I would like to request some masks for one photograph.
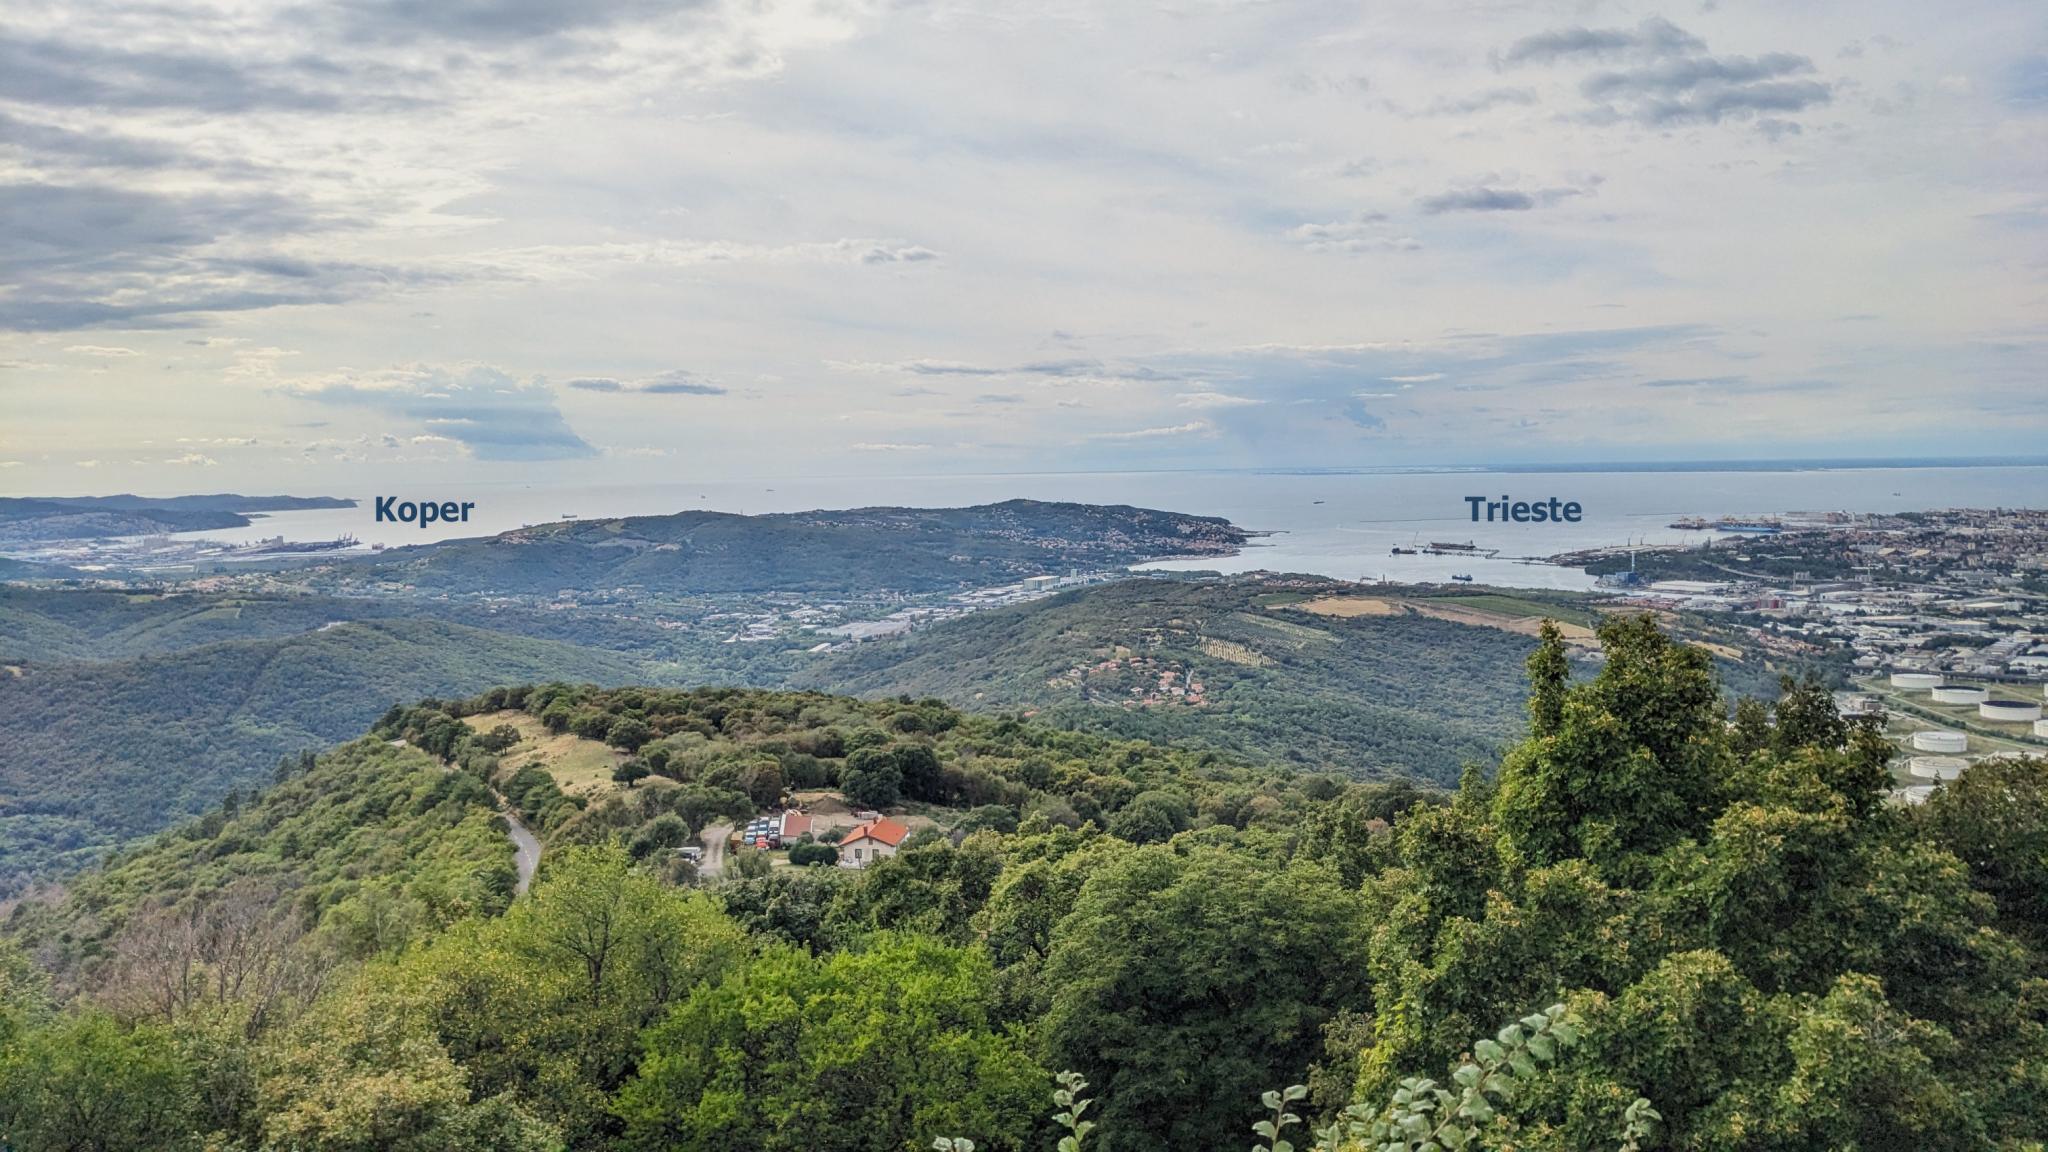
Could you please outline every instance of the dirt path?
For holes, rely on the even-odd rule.
[[[733,824],[706,824],[699,835],[704,851],[698,866],[698,876],[708,878],[718,875],[724,867],[728,842],[733,830]]]

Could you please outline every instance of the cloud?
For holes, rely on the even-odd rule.
[[[1705,51],[1705,42],[1660,17],[1651,17],[1632,29],[1591,29],[1581,26],[1548,31],[1522,38],[1497,55],[1499,65],[1545,64],[1574,59],[1606,59],[1631,56],[1655,57]]]
[[[1650,388],[1724,388],[1741,385],[1747,378],[1736,376],[1718,376],[1716,377],[1684,378],[1662,378],[1643,381],[1642,386]]]
[[[1395,383],[1408,384],[1432,382],[1443,379],[1445,374],[1440,372],[1432,372],[1409,375],[1392,375],[1380,377],[1385,381]]]
[[[1199,409],[1214,409],[1249,406],[1264,403],[1261,400],[1219,392],[1207,391],[1203,392],[1182,393],[1177,396],[1180,406]]]
[[[848,446],[851,451],[867,453],[878,453],[920,452],[930,449],[931,445],[923,443],[857,442]]]
[[[1086,439],[1112,441],[1145,440],[1190,435],[1210,430],[1210,425],[1200,420],[1177,425],[1147,428],[1127,431],[1100,432],[1089,435]]]
[[[199,453],[189,453],[182,456],[166,459],[161,462],[168,465],[183,466],[195,466],[212,467],[218,465],[218,461],[212,458]]]
[[[1425,197],[1418,201],[1418,206],[1424,213],[1433,215],[1454,212],[1528,211],[1540,206],[1547,206],[1569,198],[1587,194],[1583,189],[1568,187],[1538,189],[1532,192],[1482,186],[1472,188],[1456,189]]]
[[[135,350],[124,347],[80,344],[67,346],[63,350],[68,353],[101,358],[125,358],[139,355]]]
[[[1759,57],[1696,57],[1661,61],[1638,69],[1600,73],[1587,77],[1580,86],[1587,98],[1619,110],[1645,124],[1716,123],[1726,118],[1748,118],[1760,113],[1794,113],[1830,102],[1831,86],[1814,80],[1790,79],[1814,70],[1809,58],[1780,52]]]
[[[628,382],[606,377],[572,379],[566,383],[567,387],[577,390],[604,393],[634,393],[656,395],[722,396],[728,394],[728,388],[696,380],[689,371],[673,370],[654,376]]]
[[[1423,246],[1417,239],[1391,230],[1378,213],[1367,213],[1353,220],[1303,224],[1289,230],[1287,236],[1312,252],[1336,252],[1354,254],[1376,252],[1411,252],[1420,250]]]
[[[1754,119],[1769,113],[1775,116],[1760,126],[1774,141],[1797,131],[1796,124],[1781,117],[1830,103],[1833,86],[1808,77],[1815,69],[1809,57],[1779,51],[1754,57],[1710,55],[1705,41],[1657,17],[1631,29],[1568,28],[1525,37],[1496,55],[1496,66],[1593,61],[1630,60],[1634,66],[1591,73],[1581,81],[1580,91],[1594,105],[1589,120],[1629,119],[1653,127]]]
[[[0,297],[0,330],[57,331],[101,327],[147,328],[195,323],[196,314],[300,304],[337,302],[399,285],[448,282],[448,275],[396,267],[290,256],[268,247],[292,232],[323,227],[307,209],[271,192],[172,194],[88,184],[0,183],[0,218],[34,221],[34,227],[0,229],[0,273],[13,289]]]
[[[1525,87],[1496,87],[1459,97],[1439,97],[1425,108],[1423,114],[1433,116],[1468,115],[1504,106],[1533,106],[1538,100],[1535,90]]]
[[[283,391],[321,404],[368,409],[413,422],[432,434],[455,441],[480,461],[538,461],[583,458],[597,454],[594,448],[570,428],[557,408],[552,391],[539,380],[520,382],[497,368],[474,366],[464,369],[418,368],[397,370],[368,377],[349,376],[286,386]]]

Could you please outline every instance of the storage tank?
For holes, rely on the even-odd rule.
[[[1895,789],[1893,794],[1906,804],[1913,805],[1925,803],[1933,793],[1933,785],[1912,785]]]
[[[1940,687],[1944,682],[1941,674],[1918,672],[1895,672],[1890,675],[1890,682],[1893,687],[1908,690],[1926,690]]]
[[[1982,687],[1967,685],[1949,685],[1932,689],[1932,699],[1938,703],[1959,705],[1982,704],[1988,697],[1988,691]]]
[[[2033,732],[2035,736],[2040,737],[2048,738],[2048,719],[2034,721]]]
[[[2004,723],[2024,723],[2039,720],[2043,717],[2043,706],[2040,702],[2002,700],[1985,700],[1979,703],[1979,714],[1981,718]]]
[[[1912,734],[1912,745],[1915,750],[1924,752],[1948,754],[1959,754],[1967,751],[1968,743],[1965,733],[1945,730],[1922,730]]]
[[[1968,762],[1962,758],[1946,756],[1917,756],[1911,758],[1908,765],[1909,774],[1920,779],[1950,781],[1957,779],[1968,766]]]

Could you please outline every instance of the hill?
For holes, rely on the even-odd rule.
[[[16,890],[28,875],[82,864],[108,847],[197,814],[232,789],[264,778],[281,756],[350,739],[396,701],[428,695],[470,693],[493,683],[555,676],[614,681],[648,679],[648,666],[623,656],[427,619],[349,622],[282,637],[242,640],[99,663],[14,663],[20,674],[0,674],[0,896]]]
[[[1131,580],[1069,592],[1047,600],[968,616],[900,639],[867,642],[794,674],[797,685],[853,694],[934,696],[966,708],[1029,710],[1064,726],[1155,740],[1192,740],[1241,755],[1362,778],[1416,777],[1451,784],[1465,762],[1490,759],[1523,729],[1521,665],[1535,645],[1529,635],[1409,612],[1345,616],[1303,610],[1309,593],[1276,593],[1272,582]]]
[[[251,522],[248,513],[311,508],[351,507],[355,501],[325,497],[255,496],[216,494],[156,498],[127,495],[96,497],[0,498],[0,547],[115,536],[132,536],[248,526]]]
[[[374,739],[359,739],[320,755],[286,759],[246,801],[235,800],[110,858],[105,867],[77,878],[61,904],[23,903],[8,921],[8,931],[68,983],[134,980],[138,973],[113,970],[151,951],[142,946],[150,935],[179,937],[180,912],[232,904],[247,922],[295,939],[308,929],[326,928],[344,953],[362,955],[402,943],[407,934],[440,927],[464,915],[502,910],[513,893],[512,850],[490,791],[468,776],[448,771],[432,756]]]
[[[808,693],[530,685],[390,710],[369,738],[285,771],[271,793],[230,803],[81,879],[62,901],[17,906],[0,943],[0,1125],[23,1152],[389,1148],[466,1152],[621,1152],[706,1147],[902,1152],[953,1134],[994,1149],[1052,1148],[1085,1097],[1095,1147],[1120,1152],[1220,1146],[1264,1118],[1266,1134],[1333,1125],[1338,1148],[1427,1146],[1554,1152],[1613,1148],[2027,1152],[2048,1128],[2047,1052],[2048,761],[1985,760],[1917,806],[1888,803],[1890,745],[1872,724],[1842,718],[1817,680],[1728,724],[1712,658],[1637,616],[1600,621],[1601,669],[1573,677],[1564,644],[1545,638],[1531,664],[1531,735],[1447,797],[1248,766],[1213,751],[1071,732],[926,701],[856,700]],[[861,869],[735,855],[714,879],[671,850],[718,815],[766,807],[799,778],[928,825]],[[500,780],[550,836],[532,889],[506,900],[507,850],[482,783]],[[658,774],[567,794],[554,773],[591,775],[609,762]]]
[[[795,593],[924,592],[1001,584],[1028,576],[1126,565],[1154,557],[1230,554],[1248,538],[1225,520],[1129,507],[1017,501],[955,509],[870,508],[751,516],[695,511],[663,516],[553,523],[490,537],[407,547],[335,566],[333,577],[345,583],[392,582],[431,592],[545,596],[569,588],[597,592],[626,588],[667,594]]]

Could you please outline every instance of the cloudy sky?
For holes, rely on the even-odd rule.
[[[320,489],[401,477],[554,480],[1745,457],[2041,453],[2048,412],[2048,7],[2019,3],[1361,4],[698,0],[183,0],[179,3],[6,0],[0,37],[0,492]]]

